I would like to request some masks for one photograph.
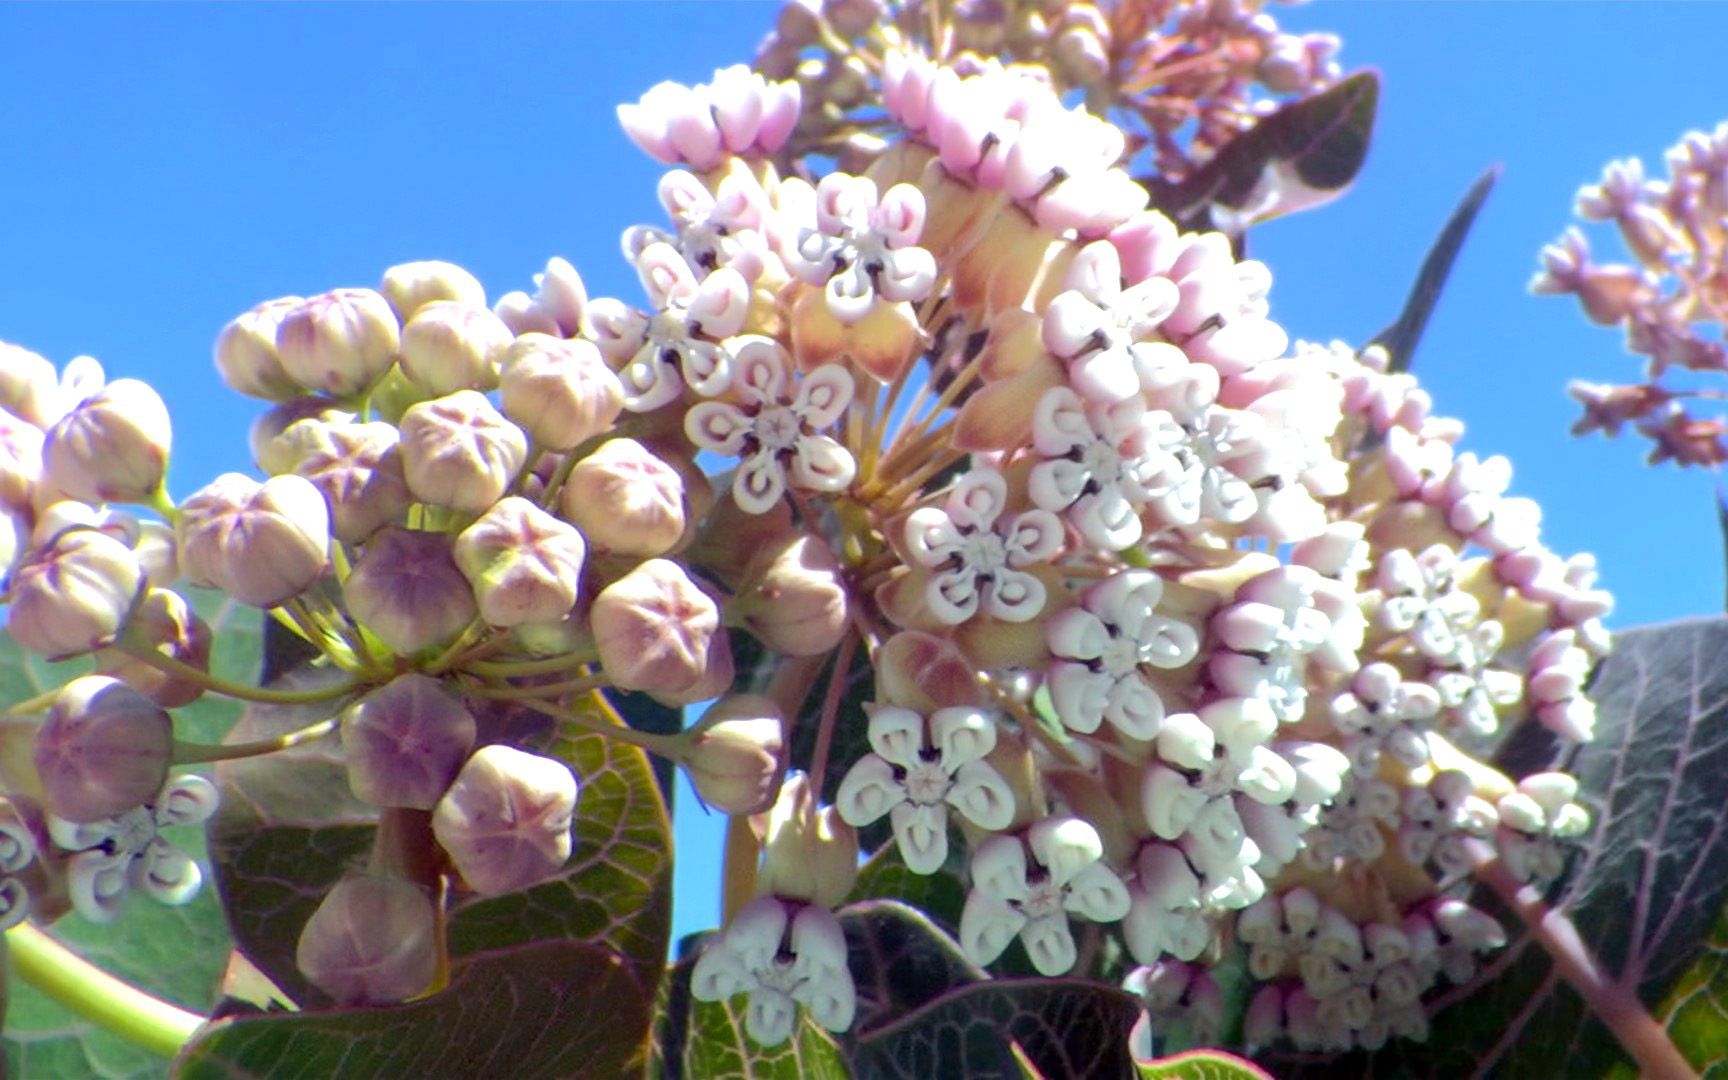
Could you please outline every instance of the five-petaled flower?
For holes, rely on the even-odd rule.
[[[118,915],[129,888],[137,888],[163,904],[177,905],[189,902],[199,890],[203,878],[197,863],[161,836],[162,827],[203,824],[215,811],[219,797],[213,784],[199,775],[187,774],[171,778],[153,802],[108,819],[79,824],[48,815],[48,832],[56,846],[74,853],[68,863],[68,885],[74,909],[93,922],[109,922]]]

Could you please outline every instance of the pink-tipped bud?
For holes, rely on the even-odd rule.
[[[786,898],[803,900],[829,908],[835,907],[849,894],[858,874],[858,844],[855,830],[841,819],[833,806],[819,807],[806,774],[796,773],[786,776],[772,809],[751,821],[762,843],[763,859],[757,881],[758,891]]]
[[[218,335],[214,348],[214,361],[219,374],[227,385],[241,394],[272,401],[288,400],[302,394],[301,388],[283,367],[276,346],[277,330],[284,316],[304,299],[300,297],[285,297],[260,304],[232,320]]]
[[[719,632],[710,636],[704,672],[689,688],[675,692],[659,691],[650,693],[659,703],[670,706],[679,706],[714,700],[730,691],[736,679],[736,663],[732,652],[730,634]]]
[[[609,430],[623,408],[623,387],[594,344],[581,339],[567,340],[535,333],[519,337],[504,356],[500,387],[503,412],[530,434],[539,446],[562,452]]]
[[[526,623],[556,622],[569,613],[575,604],[587,546],[579,530],[550,514],[523,497],[509,496],[497,502],[455,539],[454,557],[458,567],[472,585],[482,618],[492,626],[511,627]]]
[[[49,427],[60,415],[62,395],[59,377],[52,363],[35,352],[0,340],[0,408],[39,428]]]
[[[225,473],[182,503],[176,529],[182,573],[195,584],[218,588],[244,603],[271,609],[304,591],[322,576],[327,566],[330,535],[329,508],[313,483],[297,475],[275,476],[261,483],[239,473]]]
[[[32,758],[52,813],[74,823],[87,823],[117,816],[154,800],[164,784],[172,752],[173,736],[171,719],[162,707],[116,678],[94,675],[72,680],[61,689],[36,737]]]
[[[254,420],[249,431],[249,445],[255,462],[266,474],[277,475],[293,471],[297,459],[295,446],[283,439],[286,430],[303,419],[318,419],[334,423],[350,423],[357,419],[356,412],[338,407],[331,399],[322,397],[303,397],[284,402],[265,411]]]
[[[526,889],[558,873],[572,852],[572,822],[578,795],[577,779],[566,765],[553,759],[493,743],[474,752],[433,811],[433,833],[468,886],[486,896]]]
[[[387,527],[370,538],[343,586],[343,598],[351,614],[397,654],[407,656],[447,641],[467,626],[478,612],[472,588],[455,563],[452,552],[453,538],[448,534]]]
[[[848,625],[847,597],[838,561],[824,539],[803,533],[790,538],[763,553],[752,573],[746,574],[746,585],[737,594],[727,614],[770,648],[787,655],[806,656],[824,653],[836,648]]]
[[[56,492],[88,502],[147,502],[161,485],[170,450],[171,426],[166,406],[153,388],[137,379],[121,379],[110,383],[81,401],[49,429],[43,449],[45,486]]]
[[[786,766],[783,714],[773,700],[765,696],[740,694],[723,698],[710,707],[700,725],[682,736],[680,761],[700,797],[707,804],[729,814],[759,813],[771,805]]]
[[[473,714],[433,678],[413,673],[403,675],[351,705],[341,716],[340,728],[350,787],[357,797],[378,806],[432,809],[449,788],[474,744],[477,727]]]
[[[556,322],[563,335],[574,337],[582,332],[588,300],[586,287],[573,265],[563,258],[553,257],[548,262],[544,271],[534,277],[537,285],[536,305]]]
[[[276,347],[284,371],[306,391],[327,393],[338,398],[360,394],[389,370],[400,345],[400,325],[386,298],[371,289],[338,289],[303,300],[284,315],[277,329]]]
[[[427,260],[400,264],[387,269],[378,290],[404,325],[426,304],[441,301],[455,301],[471,307],[484,307],[486,303],[484,288],[472,274],[458,265],[443,261]]]
[[[368,875],[345,878],[331,889],[302,930],[296,953],[296,965],[306,978],[340,1004],[387,1004],[401,1001],[427,989],[437,972],[437,930],[434,906],[420,887],[402,879]]]
[[[126,617],[144,582],[143,568],[129,545],[104,532],[75,527],[59,534],[52,542],[30,554],[12,575],[7,631],[23,648],[53,660],[86,653],[111,642],[124,626]]]
[[[574,466],[559,496],[563,517],[577,525],[596,546],[616,554],[652,557],[670,551],[682,538],[686,524],[684,481],[678,471],[634,439],[612,439]]]
[[[520,472],[527,456],[527,439],[521,430],[504,417],[483,395],[473,390],[460,390],[431,401],[422,402],[407,409],[400,422],[402,460],[409,489],[421,501],[474,514],[482,512],[501,497]]]
[[[706,674],[710,640],[719,628],[719,612],[713,600],[695,585],[680,566],[667,560],[655,559],[644,562],[600,592],[592,606],[590,616],[596,647],[607,677],[621,689],[677,693],[691,687]]]
[[[209,625],[195,613],[184,597],[168,589],[150,588],[134,612],[128,628],[129,639],[178,662],[205,672],[209,670],[212,637]],[[205,687],[197,681],[170,674],[117,648],[106,648],[95,653],[95,669],[97,673],[118,678],[162,706],[172,708],[188,704],[202,696]]]
[[[322,494],[330,508],[332,532],[344,542],[359,543],[385,525],[400,521],[412,501],[399,452],[399,434],[395,426],[382,422],[359,423],[313,418],[294,422],[278,440],[287,458],[292,458],[292,472],[309,480]]]
[[[501,318],[483,306],[472,306],[453,301],[436,301],[423,305],[402,328],[399,364],[408,379],[432,396],[446,395],[460,389],[489,390],[497,387],[501,363],[515,336]]]

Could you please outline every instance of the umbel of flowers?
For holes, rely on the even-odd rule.
[[[1245,1032],[1253,1043],[1336,1050],[1425,1034],[1424,1000],[1469,977],[1503,932],[1453,892],[1463,872],[1492,859],[1545,886],[1588,821],[1568,776],[1507,777],[1482,760],[1495,739],[1518,723],[1588,740],[1595,714],[1582,684],[1607,645],[1592,561],[1543,548],[1536,505],[1510,494],[1507,462],[1458,449],[1462,433],[1381,350],[1292,343],[1269,313],[1270,274],[1218,233],[1180,232],[1128,167],[1181,175],[1229,140],[1254,85],[1295,92],[1334,78],[1325,47],[1213,11],[1183,31],[1216,47],[1160,96],[1122,99],[1109,19],[1011,25],[989,41],[962,20],[934,39],[858,4],[791,5],[762,57],[773,79],[738,66],[695,88],[664,83],[619,112],[628,135],[662,164],[666,223],[629,229],[622,245],[644,288],[638,300],[590,298],[572,266],[554,258],[528,291],[489,299],[473,276],[445,262],[397,265],[376,286],[271,300],[237,317],[216,340],[216,367],[232,388],[270,403],[252,433],[257,474],[226,473],[177,503],[167,497],[168,413],[152,389],[78,358],[63,371],[15,345],[0,354],[0,503],[10,634],[43,657],[94,656],[95,671],[42,698],[30,767],[9,770],[0,851],[5,918],[72,906],[108,918],[132,885],[166,903],[189,897],[199,875],[157,832],[210,815],[212,789],[179,767],[336,735],[354,794],[390,815],[427,820],[436,860],[386,850],[329,892],[299,942],[302,973],[340,1002],[400,1001],[429,987],[442,948],[438,902],[524,890],[569,860],[580,778],[500,717],[504,706],[641,745],[682,765],[709,805],[753,819],[762,854],[754,895],[710,942],[692,973],[698,999],[746,996],[748,1034],[764,1044],[787,1039],[801,1011],[835,1031],[850,1026],[857,1001],[835,912],[857,871],[858,829],[883,820],[907,869],[964,876],[960,945],[981,965],[1019,948],[1043,975],[1085,974],[1074,924],[1100,923],[1140,966],[1130,978],[1155,1023],[1178,1017],[1204,1041],[1224,1020],[1211,966],[1240,952],[1255,983]],[[210,676],[210,634],[180,590],[190,583],[258,607],[317,651],[317,686],[237,687]],[[263,744],[207,748],[175,738],[173,711],[209,691],[265,704],[328,703],[331,719]],[[748,634],[786,668],[840,655],[822,705],[738,693],[731,634]],[[601,722],[581,702],[599,690],[642,691],[670,705],[715,701],[698,725],[671,737]],[[825,788],[843,678],[856,655],[874,668],[864,752]],[[783,775],[791,725],[815,728],[810,773]],[[1186,95],[1203,121],[1190,145],[1154,106]],[[379,829],[382,850],[411,832]]]

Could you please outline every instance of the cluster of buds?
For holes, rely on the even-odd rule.
[[[1127,167],[1140,152],[1177,177],[1257,110],[1255,83],[1292,93],[1331,79],[1328,43],[1284,36],[1240,4],[994,4],[1001,26],[911,4],[891,23],[870,2],[791,5],[764,53],[768,76],[733,67],[698,88],[662,84],[619,114],[633,141],[671,169],[658,189],[670,221],[624,234],[645,301],[592,298],[566,261],[490,305],[473,277],[443,262],[396,266],[373,288],[270,301],[238,317],[217,339],[217,369],[235,390],[271,401],[252,438],[261,479],[230,472],[176,505],[118,444],[132,438],[166,461],[166,423],[98,388],[71,404],[43,360],[5,353],[7,517],[19,539],[8,580],[12,636],[45,656],[95,652],[102,671],[54,696],[31,778],[53,843],[81,843],[58,820],[151,834],[126,873],[173,877],[153,826],[208,810],[167,775],[198,752],[174,739],[168,711],[203,690],[249,696],[208,676],[208,639],[173,586],[185,579],[269,611],[316,650],[331,679],[262,700],[329,703],[353,793],[383,814],[372,865],[331,891],[301,938],[301,970],[339,1001],[400,1000],[434,977],[441,897],[521,891],[557,874],[569,857],[580,779],[508,720],[522,711],[640,745],[679,763],[714,808],[752,818],[762,855],[754,889],[696,962],[691,988],[703,1000],[749,994],[747,1031],[765,1044],[789,1038],[800,1014],[843,1031],[857,1003],[835,910],[857,876],[858,829],[885,820],[905,868],[966,883],[959,944],[980,965],[1017,948],[1044,975],[1091,974],[1072,923],[1119,935],[1151,1013],[1222,1028],[1211,963],[1244,949],[1260,982],[1252,1037],[1334,1049],[1420,1033],[1423,996],[1501,937],[1491,920],[1448,894],[1480,844],[1528,881],[1551,884],[1587,820],[1564,776],[1508,777],[1484,761],[1509,726],[1536,722],[1561,739],[1588,739],[1594,715],[1582,683],[1607,646],[1593,564],[1543,548],[1536,505],[1508,494],[1510,466],[1456,448],[1463,431],[1378,350],[1291,343],[1269,313],[1270,274],[1218,233],[1180,232]],[[584,702],[606,690],[644,692],[672,707],[714,701],[701,723],[670,737],[599,721]],[[875,675],[862,717],[841,711],[854,655]],[[810,772],[786,775],[790,725],[815,729]],[[841,723],[858,723],[869,752],[830,763]],[[743,634],[759,643],[772,674],[734,667]],[[141,502],[165,519],[153,529],[108,507]],[[1131,135],[1110,118],[1130,103],[1149,131]],[[1067,109],[1068,90],[1108,87],[1095,102]],[[834,652],[828,692],[808,693]]]
[[[1627,351],[1646,359],[1643,382],[1626,386],[1575,381],[1569,389],[1584,410],[1572,433],[1617,435],[1628,422],[1653,443],[1648,462],[1716,466],[1728,460],[1728,423],[1720,416],[1693,416],[1689,401],[1718,399],[1722,390],[1700,384],[1695,374],[1728,372],[1728,212],[1728,122],[1711,132],[1690,132],[1666,154],[1667,180],[1648,179],[1640,159],[1610,162],[1599,182],[1579,189],[1576,216],[1589,223],[1612,223],[1630,262],[1596,263],[1586,233],[1574,226],[1541,253],[1542,268],[1530,283],[1533,293],[1575,295],[1591,322],[1623,328]]]

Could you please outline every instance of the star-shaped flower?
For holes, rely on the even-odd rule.
[[[1129,894],[1118,876],[1102,863],[1103,845],[1093,825],[1074,817],[1050,817],[1032,824],[1024,839],[1005,835],[992,836],[977,847],[972,863],[973,888],[961,915],[960,937],[967,955],[980,964],[992,963],[1017,935],[1021,938],[1036,970],[1053,977],[1070,971],[1078,957],[1069,926],[1070,913],[1101,923],[1121,919],[1129,910]]]
[[[1081,606],[1059,612],[1047,623],[1047,640],[1056,659],[1050,667],[1049,688],[1058,716],[1065,726],[1084,734],[1094,733],[1105,719],[1124,734],[1140,739],[1154,738],[1166,711],[1161,695],[1149,676],[1152,669],[1178,668],[1192,660],[1198,651],[1198,637],[1192,626],[1156,613],[1163,590],[1163,580],[1149,571],[1127,570],[1104,579],[1084,592]]]
[[[47,821],[49,835],[58,847],[74,853],[68,863],[68,884],[73,906],[92,922],[108,922],[117,916],[129,888],[136,888],[162,903],[172,905],[188,903],[196,894],[203,879],[197,863],[162,837],[159,830],[168,826],[201,824],[214,813],[219,799],[214,785],[199,775],[186,774],[171,778],[155,801],[109,819],[80,824],[49,815]]]
[[[784,1042],[794,1030],[798,1005],[803,1005],[815,1021],[831,1031],[845,1031],[851,1024],[856,1005],[855,988],[847,966],[847,948],[842,930],[833,913],[823,907],[765,895],[747,904],[705,949],[692,972],[691,991],[699,1001],[722,1001],[742,992],[749,995],[745,1028],[752,1040],[767,1047]]]
[[[1065,539],[1060,521],[1047,510],[1031,509],[1003,520],[1008,495],[1006,480],[994,470],[977,468],[963,476],[948,494],[944,508],[922,507],[909,514],[906,527],[907,544],[912,561],[933,571],[926,588],[926,601],[933,614],[943,622],[955,626],[982,612],[1007,622],[1027,622],[1042,610],[1048,593],[1043,582],[1023,568],[1050,559],[1061,550]]]

